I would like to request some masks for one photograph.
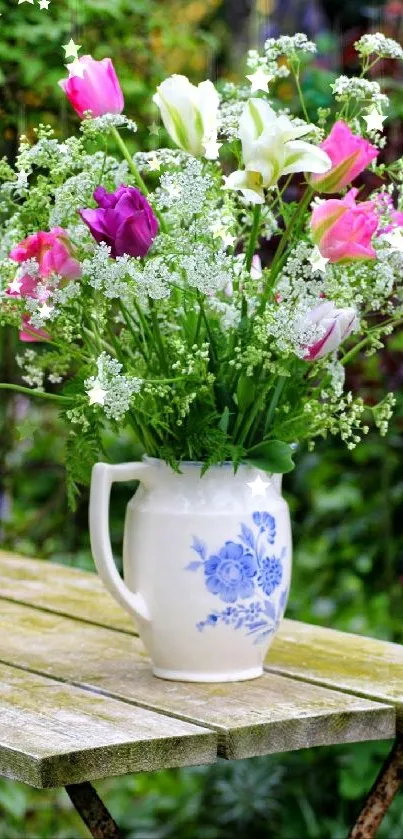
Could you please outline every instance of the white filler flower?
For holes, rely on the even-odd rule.
[[[246,199],[254,203],[264,203],[264,188],[274,186],[281,176],[297,172],[326,173],[331,167],[331,162],[327,154],[320,148],[298,138],[310,132],[311,128],[308,124],[295,126],[286,115],[278,116],[265,100],[258,98],[251,98],[247,102],[239,124],[239,137],[242,143],[242,150],[245,169],[233,172],[225,181],[225,188],[240,190]]]
[[[210,159],[216,159],[218,155],[218,149],[220,145],[217,141],[217,118],[219,103],[219,96],[212,82],[208,80],[202,82],[196,87],[183,75],[173,75],[162,82],[153,98],[159,109],[163,123],[170,136],[177,146],[197,157],[204,156]]]

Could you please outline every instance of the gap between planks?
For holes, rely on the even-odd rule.
[[[4,601],[4,607],[0,615],[0,657],[6,663],[80,687],[86,687],[119,700],[216,731],[219,735],[220,754],[228,758],[237,758],[322,745],[393,737],[395,729],[395,713],[390,704],[382,705],[339,692],[297,681],[292,678],[269,674],[251,682],[206,685],[163,681],[153,677],[141,643],[137,638],[73,620]]]
[[[91,694],[79,687],[8,665],[0,665],[0,774],[40,788],[58,786],[135,772],[216,762],[217,736],[213,731],[135,706],[126,704],[108,696]]]
[[[299,681],[394,705],[397,709],[400,724],[403,719],[403,646],[285,619],[268,653],[265,665],[266,672],[279,674]],[[130,636],[138,636],[134,624],[106,590],[96,574],[41,560],[30,559],[0,550],[0,596],[7,602],[31,606],[46,613],[59,615]],[[102,624],[99,619],[100,614],[105,616]]]

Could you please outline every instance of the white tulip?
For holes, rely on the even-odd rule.
[[[246,199],[254,203],[264,203],[264,188],[270,187],[276,184],[281,176],[297,172],[325,173],[332,167],[331,160],[323,150],[299,138],[310,131],[310,125],[296,126],[284,115],[278,116],[265,100],[258,98],[251,98],[246,104],[239,125],[239,138],[241,139],[243,159],[246,169],[233,172],[225,181],[225,188],[240,190]]]
[[[218,155],[218,150],[221,144],[217,143],[217,116],[219,104],[219,96],[212,82],[208,80],[200,83],[196,88],[184,75],[173,75],[162,82],[153,98],[160,111],[162,120],[167,131],[176,145],[195,156],[204,156],[208,159],[216,159]]]

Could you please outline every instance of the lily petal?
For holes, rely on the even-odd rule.
[[[224,187],[226,189],[241,191],[245,198],[252,203],[257,204],[263,204],[265,199],[263,188],[261,184],[261,176],[253,178],[253,175],[259,175],[246,170],[237,170],[230,174],[226,179]]]
[[[286,162],[282,174],[292,174],[290,173],[305,171],[319,174],[327,172],[331,167],[331,161],[328,155],[320,148],[312,144],[299,140],[295,140],[287,143],[286,148]]]

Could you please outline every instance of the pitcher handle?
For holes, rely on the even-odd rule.
[[[111,488],[114,482],[137,480],[147,483],[146,477],[150,470],[150,465],[138,462],[115,465],[100,462],[93,467],[91,481],[89,513],[91,548],[97,570],[104,584],[108,590],[117,601],[130,615],[147,622],[151,620],[148,608],[142,595],[131,591],[121,578],[116,567],[112,552],[109,527],[109,512]]]

